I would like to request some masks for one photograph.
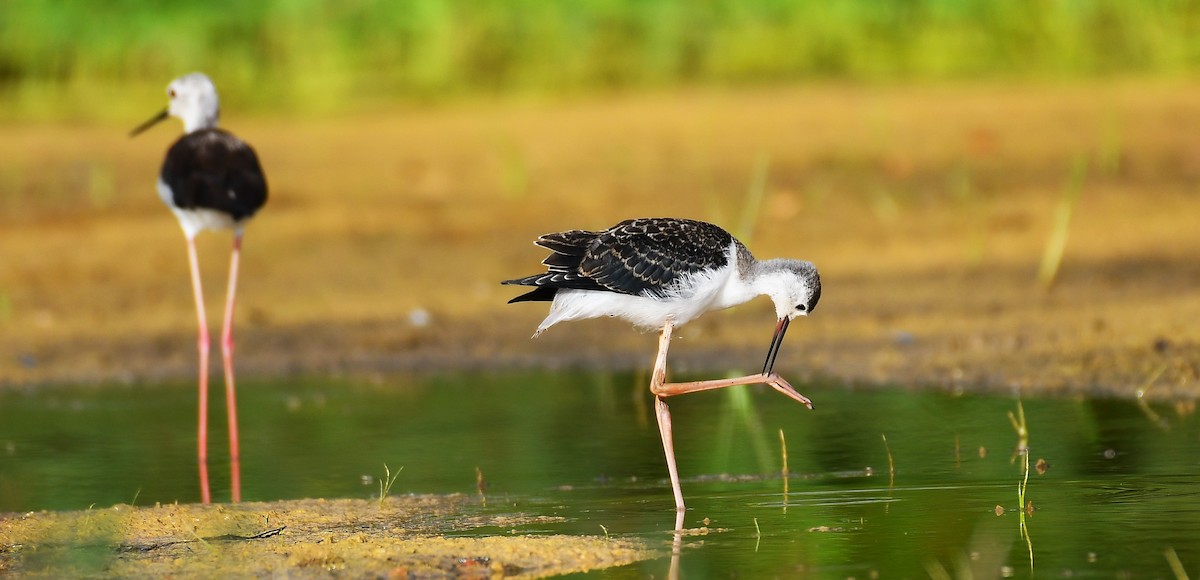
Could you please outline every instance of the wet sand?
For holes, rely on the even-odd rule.
[[[44,512],[0,517],[0,572],[14,572],[26,577],[258,577],[282,574],[305,577],[510,577],[535,578],[623,565],[652,557],[661,549],[635,540],[588,536],[528,535],[515,531],[519,527],[546,521],[548,517],[518,513],[510,515],[471,515],[473,501],[461,495],[390,497],[384,502],[361,500],[300,500],[230,505],[163,505],[150,507],[116,506],[71,512]],[[445,537],[449,534],[483,527],[509,528],[513,533],[482,537]]]

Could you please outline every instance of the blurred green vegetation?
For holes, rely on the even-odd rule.
[[[860,82],[1025,77],[1086,78],[1108,75],[1179,75],[1194,72],[1200,64],[1200,0],[742,0],[735,2],[684,0],[469,1],[465,0],[290,0],[174,2],[163,3],[134,0],[0,0],[0,99],[10,115],[95,114],[98,93],[140,82],[160,88],[171,78],[198,68],[216,77],[223,92],[248,107],[335,112],[375,102],[425,100],[496,94],[562,94],[688,84],[733,85],[819,79]]]

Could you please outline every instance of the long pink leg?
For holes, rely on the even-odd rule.
[[[677,511],[681,513],[686,509],[684,503],[681,490],[676,461],[673,449],[672,423],[668,406],[662,397],[655,396],[655,412],[659,427],[661,440],[663,445]]]
[[[755,374],[732,378],[678,383],[668,383],[660,385],[654,392],[661,397],[666,397],[738,385],[759,384],[766,384],[811,409],[813,408],[811,401],[799,392],[784,379],[775,372],[767,374]]]
[[[206,504],[211,503],[211,497],[207,465],[207,428],[208,382],[210,342],[194,236],[186,235],[190,270],[198,321],[199,384],[198,460],[202,503]]]
[[[665,401],[666,397],[745,384],[766,384],[811,409],[812,405],[809,399],[797,391],[784,379],[774,372],[766,374],[761,373],[732,378],[680,383],[666,383],[666,359],[674,324],[668,320],[663,327],[651,380],[650,389],[655,396],[655,408],[671,480],[677,511],[682,513],[685,509],[682,496],[674,452],[670,413]]]
[[[242,238],[242,234],[240,230],[235,233],[232,251],[221,342],[225,377],[231,466],[231,498],[234,503],[240,502],[240,459],[233,359],[234,348],[233,331],[233,317]]]
[[[663,397],[657,393],[666,380],[666,357],[670,342],[673,329],[673,323],[669,321],[664,324],[660,337],[659,347],[651,377],[650,389],[655,395],[655,412],[666,459],[677,511],[681,513],[686,509],[683,500],[673,446],[672,422],[669,409]]]

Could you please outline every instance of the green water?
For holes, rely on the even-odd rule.
[[[710,534],[681,537],[672,563],[673,503],[645,379],[629,375],[507,374],[384,379],[378,382],[312,379],[275,383],[247,381],[240,385],[243,497],[247,501],[310,497],[372,497],[384,465],[404,468],[391,493],[476,493],[476,467],[488,481],[486,511],[536,513],[563,517],[566,521],[519,528],[517,532],[636,536],[662,547],[664,558],[602,573],[618,577],[665,577],[674,565],[684,577],[892,577],[1030,576],[1030,548],[1035,575],[1173,577],[1166,552],[1172,550],[1188,573],[1200,575],[1200,431],[1195,415],[1178,416],[1171,406],[1152,406],[1159,420],[1131,401],[1023,399],[1032,458],[1048,462],[1046,474],[1030,473],[1026,498],[1037,509],[1027,520],[1029,542],[1021,535],[1017,491],[1023,463],[1012,455],[1018,440],[1007,414],[1017,408],[1016,398],[948,395],[899,389],[870,391],[825,384],[799,387],[817,406],[811,412],[765,387],[696,394],[671,400],[689,529],[708,525]],[[194,386],[184,383],[152,387],[58,388],[0,393],[0,512],[197,500]],[[222,407],[214,392],[210,461],[214,500],[229,498]],[[781,478],[780,429],[787,441],[790,479]],[[478,529],[463,534],[507,534],[510,530]],[[889,482],[889,450],[896,469]]]

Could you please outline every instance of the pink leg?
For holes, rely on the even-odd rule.
[[[233,320],[239,261],[242,238],[242,233],[239,229],[235,234],[230,264],[230,269],[221,341],[226,389],[226,400],[228,417],[231,466],[231,498],[234,503],[240,502],[240,460],[233,358],[234,347],[233,332]]]
[[[813,408],[810,400],[801,394],[784,379],[777,374],[773,372],[768,374],[757,374],[725,379],[720,379],[679,383],[669,383],[660,385],[654,393],[662,397],[666,397],[738,385],[759,384],[766,384],[811,409]]]
[[[677,511],[682,514],[685,508],[681,490],[676,461],[673,449],[672,423],[668,406],[663,398],[655,395],[655,410],[665,454]]]
[[[766,384],[811,409],[811,401],[797,391],[784,379],[774,372],[756,374],[733,378],[679,383],[666,383],[666,359],[674,324],[668,320],[661,331],[659,347],[651,379],[650,390],[655,396],[655,408],[673,489],[677,511],[681,513],[685,511],[673,448],[673,442],[670,412],[664,400],[668,397],[695,392],[746,384]]]
[[[198,320],[199,390],[198,460],[202,503],[207,504],[211,502],[211,497],[207,465],[207,428],[208,382],[210,342],[194,236],[187,236],[189,264]]]
[[[655,412],[660,432],[677,511],[681,514],[685,509],[678,473],[677,465],[673,447],[672,423],[669,409],[663,397],[658,395],[657,390],[666,382],[666,357],[670,342],[673,329],[673,323],[669,321],[663,327],[660,337],[660,342],[651,379],[651,391],[655,393]]]

